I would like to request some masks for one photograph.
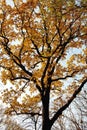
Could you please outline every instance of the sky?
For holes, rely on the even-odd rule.
[[[1,81],[0,83],[0,93],[4,88],[8,87],[7,88],[9,87],[10,89],[11,85],[8,81],[8,83],[5,87],[2,83]],[[82,49],[81,50],[75,49],[71,50],[74,52],[72,53],[78,53],[76,54],[81,53],[82,53],[82,50],[83,49],[84,49],[84,45]],[[12,6],[13,8],[14,5],[12,1],[13,0],[6,0],[7,4]],[[26,2],[26,0],[22,0],[25,2]],[[0,103],[1,104],[2,104],[1,100]],[[70,54],[71,52],[68,53]],[[63,63],[64,65],[64,62]],[[68,83],[69,83],[69,82],[68,81]],[[70,56],[70,55],[69,55],[69,56]]]
[[[14,5],[13,0],[6,0],[7,4],[12,6],[13,8]]]
[[[6,0],[7,4],[12,6],[13,8],[14,6],[13,0]],[[26,0],[23,0],[23,2],[26,2]],[[14,0],[16,1],[18,0]]]

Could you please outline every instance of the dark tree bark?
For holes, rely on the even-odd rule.
[[[70,99],[66,102],[66,104],[61,107],[54,115],[52,119],[49,119],[49,101],[50,89],[46,89],[45,93],[42,97],[42,104],[43,106],[42,115],[43,113],[42,118],[43,122],[42,123],[42,130],[51,130],[52,125],[53,125],[58,118],[62,113],[65,109],[66,111],[66,108],[70,107],[69,106],[76,97],[79,92],[80,92],[87,81],[87,79],[85,79],[75,92],[73,94]]]
[[[42,96],[42,107],[43,105],[42,112],[42,122],[43,120],[42,125],[42,130],[50,130],[51,129],[51,125],[49,117],[49,100],[50,92],[50,88],[48,87],[44,92]]]

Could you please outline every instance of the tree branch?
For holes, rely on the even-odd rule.
[[[42,89],[44,89],[44,78],[46,74],[49,64],[50,60],[50,58],[48,58],[47,62],[42,75],[41,80]]]
[[[32,73],[28,71],[25,67],[25,66],[22,65],[20,60],[19,57],[18,57],[11,52],[11,50],[8,45],[9,39],[7,37],[3,36],[0,37],[4,38],[4,42],[2,42],[2,46],[4,46],[4,48],[7,53],[12,59],[17,66],[18,66],[26,73],[30,76],[32,76]]]
[[[79,92],[80,92],[87,81],[87,77],[82,83],[78,89],[76,89],[71,97],[67,102],[67,103],[60,108],[54,115],[52,119],[50,120],[52,125],[62,113],[72,102],[76,97]]]
[[[14,77],[10,79],[13,80],[17,80],[22,79],[30,81],[30,79],[26,77],[22,76],[18,76],[20,77]]]
[[[64,80],[65,79],[70,78],[77,72],[79,71],[74,71],[71,75],[67,75],[64,77],[56,78],[51,80],[52,82],[60,80]]]
[[[32,116],[38,115],[41,116],[43,115],[38,112],[17,112],[12,104],[10,104],[13,110],[10,112],[15,112],[16,115],[26,115],[28,114]]]

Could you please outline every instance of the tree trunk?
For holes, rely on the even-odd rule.
[[[42,130],[51,130],[51,127],[50,122],[44,122],[42,126]]]
[[[49,114],[47,102],[46,100],[44,106],[43,104],[43,109],[42,122],[42,130],[51,130],[50,119],[49,118]]]
[[[48,89],[44,92],[46,93],[42,96],[42,103],[43,107],[42,114],[42,130],[51,130],[51,125],[49,117],[49,97],[50,93]]]

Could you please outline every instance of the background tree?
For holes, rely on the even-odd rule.
[[[0,106],[0,129],[7,130],[12,130],[10,129],[15,130],[24,130],[16,121],[11,119],[11,116],[6,115],[4,114],[5,108]]]
[[[7,116],[7,118],[4,123],[6,126],[6,130],[12,130],[10,129],[15,130],[25,130],[22,128],[21,127],[18,123],[17,125],[17,122],[13,121],[9,118]]]
[[[15,86],[10,89],[6,89],[3,94],[3,101],[8,104],[8,108],[6,113],[26,114],[37,115],[42,116],[42,130],[50,130],[52,126],[59,117],[63,112],[71,103],[76,96],[81,90],[87,81],[87,45],[86,41],[87,37],[86,14],[86,4],[85,0],[82,4],[77,5],[75,0],[46,0],[48,1],[42,0],[27,0],[25,3],[21,0],[17,4],[17,1],[13,0],[13,6],[7,5],[5,0],[0,1],[0,59],[1,75],[1,79],[4,84],[6,84],[8,80]],[[55,104],[57,104],[57,109],[55,109]]]
[[[54,125],[53,124],[52,130],[58,130],[56,129],[61,130],[71,130],[69,129],[74,130],[72,129],[77,130],[83,130],[87,129],[87,124],[86,126],[87,122],[87,113],[86,115],[87,111],[87,98],[86,93],[87,93],[85,89],[86,89],[86,85],[85,84],[84,88],[74,101],[72,103],[63,113],[58,119]],[[57,106],[56,107],[57,109]]]

